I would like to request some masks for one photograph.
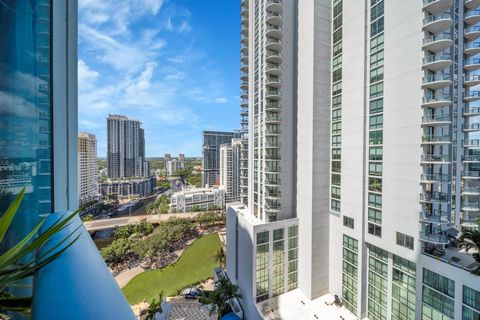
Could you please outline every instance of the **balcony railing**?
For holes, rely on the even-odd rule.
[[[462,157],[462,161],[466,161],[469,162],[467,161],[475,162],[480,161],[480,155],[463,155]]]
[[[425,211],[420,213],[420,219],[424,221],[440,223],[449,223],[450,219],[448,214],[446,212],[439,210],[436,209],[432,211]]]
[[[450,155],[432,154],[423,154],[422,157],[422,161],[427,162],[450,162]]]
[[[439,182],[449,182],[451,179],[450,175],[446,174],[422,174],[421,177],[421,181],[426,182],[432,181]]]
[[[34,284],[32,308],[32,319],[71,319],[75,318],[90,319],[136,319],[126,299],[105,263],[79,217],[77,216],[63,229],[52,237],[39,251],[39,256],[52,250],[57,251],[56,245],[63,239],[78,228],[79,238],[72,246],[55,260],[38,271],[34,277]],[[60,214],[51,214],[41,229],[42,233],[57,220],[63,216]]]
[[[420,194],[420,200],[425,201],[429,201],[427,202],[433,201],[444,202],[448,202],[449,198],[447,193],[440,192],[436,192],[430,193],[425,192]]]
[[[426,115],[422,117],[422,122],[425,123],[445,122],[450,122],[450,114],[438,114],[433,115]]]
[[[451,142],[451,136],[449,135],[441,135],[434,134],[430,135],[426,135],[422,136],[422,142],[426,143],[445,142]]]
[[[448,238],[446,235],[438,234],[434,234],[421,231],[420,234],[420,239],[424,241],[433,243],[442,244],[448,244],[449,242]]]

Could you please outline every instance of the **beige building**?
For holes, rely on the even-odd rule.
[[[95,135],[83,132],[80,132],[78,138],[78,150],[79,168],[78,172],[79,176],[79,204],[81,205],[89,201],[97,198],[97,182],[98,178],[97,161],[97,143]]]

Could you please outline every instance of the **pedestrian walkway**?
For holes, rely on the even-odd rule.
[[[142,267],[138,266],[130,269],[127,269],[119,273],[115,278],[115,281],[116,279],[118,285],[122,288],[132,279],[137,275],[145,271]]]

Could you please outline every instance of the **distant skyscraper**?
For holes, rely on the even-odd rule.
[[[230,143],[233,138],[240,138],[240,132],[227,132],[207,131],[202,132],[203,140],[203,154],[202,177],[202,185],[205,186],[207,185],[212,186],[219,184],[219,159],[220,155],[219,148],[221,144]]]
[[[185,155],[183,154],[179,154],[178,160],[182,162],[185,162]]]
[[[83,132],[80,132],[78,139],[79,178],[79,201],[80,205],[96,198],[98,193],[97,186],[98,179],[97,158],[97,143],[95,135]]]
[[[229,203],[236,202],[240,200],[240,160],[241,148],[242,144],[240,139],[233,139],[230,144],[222,144],[220,147],[220,186],[224,187],[225,193],[225,203]]]
[[[164,169],[167,170],[168,160],[169,162],[172,158],[171,159],[171,154],[168,153],[164,155]]]
[[[119,115],[110,115],[107,119],[108,137],[107,162],[108,170],[108,178],[115,178],[145,177],[149,175],[148,168],[145,158],[145,144],[144,131],[139,120],[133,120],[129,119],[125,116]]]
[[[179,170],[185,169],[185,165],[184,161],[181,161],[177,159],[172,159],[167,162],[166,170],[168,175],[170,176],[173,175]]]

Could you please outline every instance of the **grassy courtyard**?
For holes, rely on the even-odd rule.
[[[215,253],[221,246],[218,234],[214,233],[202,237],[196,240],[189,246],[184,251],[180,258],[176,263],[161,269],[143,272],[131,280],[123,289],[123,291],[130,304],[136,304],[145,300],[150,301],[155,298],[158,298],[158,292],[163,291],[164,297],[175,295],[177,291],[190,284],[201,281],[213,276],[213,269],[218,266],[214,258]]]

